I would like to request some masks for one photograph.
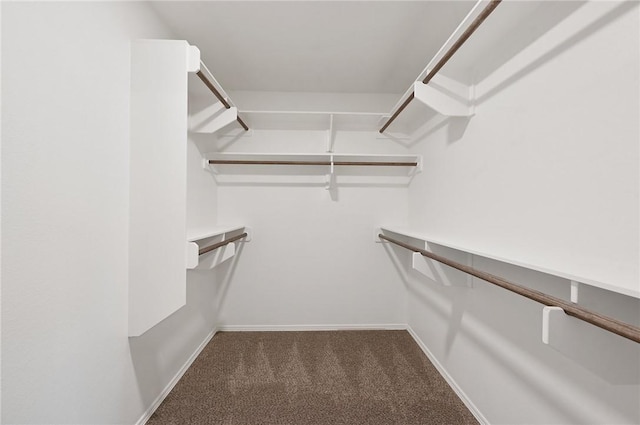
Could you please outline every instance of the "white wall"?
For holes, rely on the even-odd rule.
[[[222,309],[221,323],[226,326],[277,326],[344,325],[369,326],[405,324],[405,291],[385,253],[374,241],[373,228],[383,223],[394,222],[404,223],[407,215],[407,176],[381,175],[385,171],[371,167],[362,171],[369,176],[339,176],[337,188],[331,192],[324,188],[325,171],[308,167],[234,168],[238,174],[218,176],[219,222],[241,222],[253,228],[253,240],[244,246]],[[228,152],[325,152],[327,135],[326,131],[296,131],[254,130],[253,135],[236,139],[220,138],[219,143]],[[376,138],[374,132],[337,132],[335,152],[370,153],[407,153],[403,148],[389,144],[388,140]]]
[[[459,246],[616,285],[623,294],[639,290],[639,84],[639,3],[592,2],[585,5],[504,63],[494,65],[494,72],[477,84],[478,113],[467,122],[453,119],[429,132],[414,148],[425,157],[425,170],[410,187],[409,221],[411,228]],[[541,306],[478,280],[473,288],[445,288],[408,272],[407,254],[394,249],[389,254],[398,261],[409,285],[409,325],[490,423],[639,423],[640,376],[630,376],[631,383],[613,383],[541,342]],[[570,282],[476,257],[474,266],[568,299]],[[638,324],[639,300],[610,292],[591,290],[580,300],[593,309]],[[504,44],[518,43],[517,31],[499,37]],[[597,355],[604,347],[575,346],[572,351],[591,350]],[[633,370],[634,364],[613,364],[613,368]],[[566,334],[570,346],[574,338]]]
[[[425,154],[426,173],[412,187],[411,221],[421,229],[459,245],[597,280],[638,291],[639,264],[638,175],[638,12],[633,3],[593,2],[580,8],[560,25],[533,43],[476,85],[477,113],[467,124],[454,120],[424,139],[419,147]]]
[[[186,306],[137,339],[127,339],[127,267],[129,43],[130,39],[173,37],[143,3],[2,3],[2,150],[2,423],[135,423],[217,323],[242,326],[274,325],[408,324],[491,423],[631,423],[640,421],[638,385],[610,383],[539,342],[540,306],[476,281],[474,289],[441,288],[407,272],[407,253],[373,243],[372,227],[383,223],[402,224],[409,213],[411,226],[453,243],[629,286],[638,281],[638,3],[597,3],[582,10],[605,16],[572,38],[577,26],[569,21],[560,27],[568,32],[541,39],[478,85],[478,114],[465,126],[439,129],[413,147],[427,160],[425,171],[409,186],[383,183],[388,176],[344,184],[331,194],[322,187],[322,176],[270,175],[281,182],[255,184],[255,175],[229,177],[216,188],[210,175],[200,169],[200,151],[208,150],[205,140],[190,140],[187,225],[196,229],[212,223],[241,222],[253,227],[254,238],[237,257],[214,272],[189,271]],[[250,138],[221,138],[216,146],[231,151],[324,151],[325,132],[255,131]],[[337,134],[336,151],[405,152],[402,148],[368,133],[345,132]],[[566,283],[477,258],[477,266],[553,292],[568,294]],[[596,293],[585,301],[630,321],[637,316],[637,302],[626,297]]]
[[[138,38],[173,38],[147,5],[138,2],[80,3],[3,3],[2,8],[2,254],[2,424],[87,423],[132,424],[138,420],[210,332],[216,321],[219,286],[214,272],[188,272],[187,305],[139,338],[127,339],[127,302],[130,40]],[[190,170],[201,170],[198,148],[189,142],[188,213],[189,226],[201,225],[205,219],[215,223],[215,185],[210,177]]]

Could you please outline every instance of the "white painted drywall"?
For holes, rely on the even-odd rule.
[[[2,394],[2,423],[134,423],[153,402],[215,325],[307,325],[403,323],[408,319],[414,331],[491,423],[638,423],[637,385],[609,383],[538,341],[541,307],[478,282],[473,289],[455,288],[441,289],[408,273],[408,253],[373,243],[372,228],[379,224],[404,224],[409,209],[415,229],[474,248],[506,249],[508,254],[545,255],[542,259],[584,269],[605,278],[637,279],[637,269],[594,259],[593,248],[608,249],[626,265],[637,250],[637,158],[637,144],[625,143],[627,134],[637,135],[637,127],[615,127],[638,115],[637,94],[637,4],[613,5],[614,13],[563,44],[557,50],[544,45],[540,56],[528,49],[500,71],[491,75],[478,88],[483,101],[468,126],[452,126],[433,133],[413,149],[426,155],[425,173],[415,178],[410,188],[379,185],[338,187],[336,202],[317,180],[279,175],[285,183],[216,185],[198,166],[206,140],[191,140],[188,151],[187,225],[198,229],[211,223],[244,222],[254,228],[254,237],[233,261],[224,263],[216,272],[188,271],[187,305],[137,339],[127,339],[127,275],[129,40],[137,38],[173,37],[142,3],[3,3],[2,139]],[[248,139],[221,138],[216,146],[239,151],[323,151],[326,133],[257,131]],[[633,182],[628,193],[606,192],[605,202],[594,196],[573,176],[566,165],[587,169],[579,160],[591,160],[600,152],[597,175],[606,182]],[[405,152],[402,148],[368,133],[338,133],[335,150],[355,152]],[[559,282],[478,259],[477,266],[556,291],[567,289]],[[632,321],[637,308],[633,300],[598,294],[587,301]],[[544,191],[537,190],[536,179],[511,171],[505,178],[487,165],[507,165],[506,159],[518,159],[516,172],[546,161],[547,166],[536,174],[544,183]],[[556,208],[553,222],[545,208],[569,191],[573,203]],[[532,205],[546,220],[533,226],[526,205]],[[615,240],[594,214],[593,207],[618,233]],[[606,129],[607,146],[601,151],[590,151],[597,140]],[[569,247],[585,223],[592,225],[581,242]],[[504,190],[524,185],[536,198]],[[507,216],[491,202],[517,211]],[[470,158],[485,158],[481,165],[469,167]],[[604,81],[611,90],[591,92]],[[407,254],[397,265],[388,259]],[[580,133],[579,143],[568,136]],[[476,195],[490,190],[488,199]]]
[[[426,134],[417,144],[414,151],[424,155],[425,170],[409,188],[409,227],[452,244],[617,285],[621,293],[639,290],[639,73],[639,3],[590,2],[580,6],[563,21],[504,62],[477,85],[477,114],[467,122],[454,120],[422,129]],[[570,358],[572,353],[562,353],[541,343],[542,306],[477,280],[473,289],[446,288],[410,272],[409,254],[393,248],[389,255],[398,259],[408,284],[409,325],[487,420],[492,424],[605,423],[639,423],[640,376],[629,376],[629,383],[611,382]],[[477,257],[473,258],[476,267],[568,299],[569,282]],[[587,307],[638,324],[640,304],[635,298],[590,288],[582,301]],[[502,35],[503,44],[517,44],[519,32]],[[600,350],[604,347],[573,346],[573,350]],[[631,366],[614,363],[613,369]]]
[[[640,137],[638,83],[638,3],[592,2],[578,9],[563,22],[510,59],[476,86],[477,114],[467,123],[462,119],[453,119],[424,138],[419,147],[425,154],[425,173],[412,187],[410,217],[415,227],[441,240],[507,258],[605,282],[640,294],[639,192],[638,141]]]
[[[130,40],[141,38],[174,38],[146,4],[137,2],[49,3],[6,3],[2,3],[2,226],[2,423],[132,424],[139,420],[214,327],[218,308],[216,273],[223,279],[225,270],[187,273],[187,305],[138,338],[127,338],[127,288],[128,252]],[[206,219],[215,224],[215,185],[209,175],[193,174],[191,170],[201,171],[198,147],[191,141],[188,147],[188,226],[202,225]]]
[[[373,241],[373,228],[384,222],[404,222],[407,214],[407,177],[378,175],[384,170],[374,168],[358,171],[371,176],[339,176],[337,188],[332,192],[324,188],[325,171],[309,167],[253,167],[235,168],[238,174],[218,176],[219,218],[221,222],[237,220],[253,228],[253,240],[245,245],[222,309],[221,323],[226,326],[384,325],[405,323],[405,290],[384,252]],[[325,152],[327,131],[293,131],[255,130],[252,136],[235,139],[220,138],[218,143],[228,151],[241,152]],[[368,153],[406,153],[405,148],[377,138],[373,132],[337,132],[335,152]]]

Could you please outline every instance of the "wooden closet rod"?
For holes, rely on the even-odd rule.
[[[524,287],[483,271],[470,267],[422,249],[412,246],[379,233],[379,238],[390,242],[402,247],[410,250],[481,279],[498,286],[547,306],[560,307],[567,314],[628,339],[640,343],[640,328],[613,318],[608,317],[584,308],[577,304],[560,299],[542,292]]]
[[[502,0],[491,0],[490,4],[478,15],[472,23],[449,49],[424,79],[422,82],[427,85],[437,73],[476,30],[495,9],[499,5]],[[379,131],[382,134],[389,126],[408,105],[413,100],[415,96],[413,91],[387,121]]]
[[[246,232],[242,234],[223,241],[203,248],[199,249],[199,255],[201,255],[214,250],[221,247],[233,242],[234,242],[247,236]]]
[[[204,74],[202,71],[197,71],[197,75],[201,80],[217,98],[224,106],[226,109],[230,109],[232,107],[230,105],[217,89],[215,87]],[[243,128],[247,131],[249,130],[248,126],[244,122],[238,115],[237,120]]]
[[[259,160],[209,160],[209,164],[222,164],[226,165],[230,164],[241,165],[298,165],[327,166],[332,165],[332,162],[328,161],[301,161],[275,160],[271,161]],[[337,161],[333,162],[334,166],[411,166],[415,167],[419,164],[416,162],[404,162],[360,161]]]

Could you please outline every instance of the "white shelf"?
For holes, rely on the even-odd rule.
[[[215,153],[208,153],[204,154],[205,161],[212,160],[250,161],[330,161],[330,154],[324,153],[277,153],[239,152],[217,152]],[[222,165],[216,164],[215,167],[218,167]]]
[[[436,239],[424,234],[418,233],[402,227],[381,227],[380,229],[383,233],[388,232],[423,241],[435,244],[452,249],[513,265],[537,271],[572,281],[581,283],[607,290],[613,292],[636,298],[640,298],[640,291],[630,289],[576,275],[534,264],[498,256],[478,250],[470,249],[444,241]]]
[[[420,155],[406,154],[361,154],[339,153],[332,153],[334,161],[354,161],[377,162],[375,161],[384,162],[417,162],[419,167],[421,166],[422,158]]]
[[[200,244],[205,245],[210,245],[218,242],[222,242],[234,236],[243,232],[247,232],[247,236],[241,240],[248,243],[251,238],[251,230],[241,224],[234,226],[219,226],[208,229],[193,231],[188,235],[185,248],[186,269],[211,269],[231,258],[236,254],[236,246],[234,242],[204,254],[199,255]]]
[[[331,153],[265,153],[217,152],[204,154],[203,167],[212,173],[217,182],[222,185],[229,184],[291,184],[321,186],[328,190],[341,186],[358,185],[389,185],[408,186],[416,174],[422,170],[422,157],[417,155]],[[240,161],[235,163],[210,164],[209,160],[228,161]],[[355,164],[344,164],[344,162],[355,162]]]
[[[421,171],[422,159],[420,155],[312,153],[247,153],[225,152],[204,154],[203,166],[214,174],[218,184],[292,184],[321,186],[328,190],[338,186],[359,185],[367,185],[372,186],[393,184],[407,187],[415,175]],[[250,163],[236,163],[210,164],[209,160],[230,161],[245,161]],[[343,162],[363,162],[366,164],[339,164]],[[281,165],[280,162],[289,162]]]
[[[304,111],[268,111],[244,110],[239,112],[250,128],[259,130],[264,129],[309,130],[328,130],[332,128],[335,131],[378,131],[382,118],[388,113],[384,112],[373,113],[361,112]],[[333,125],[330,124],[333,119]]]
[[[324,162],[352,161],[375,162],[416,162],[420,168],[422,161],[421,155],[405,154],[365,154],[343,153],[252,153],[230,152],[222,152],[220,153],[208,153],[204,155],[206,164],[210,160],[252,161],[283,161]],[[323,167],[329,165],[319,165]],[[220,167],[217,163],[215,166]]]
[[[194,242],[217,236],[223,235],[229,233],[236,231],[242,230],[246,227],[243,225],[239,225],[235,226],[221,226],[213,227],[209,229],[193,230],[187,232],[187,242]]]

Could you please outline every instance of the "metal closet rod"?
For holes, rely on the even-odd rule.
[[[640,328],[613,318],[608,317],[581,307],[580,305],[563,300],[536,290],[530,289],[506,280],[500,277],[481,271],[419,248],[413,246],[381,234],[378,234],[379,238],[415,252],[493,284],[547,306],[560,307],[567,314],[601,328],[633,341],[640,343]]]
[[[223,241],[203,248],[199,249],[199,255],[201,255],[214,250],[221,247],[238,240],[246,237],[247,233],[246,232],[242,234]]]
[[[197,75],[201,80],[217,98],[224,106],[226,109],[230,109],[232,107],[230,105],[217,89],[215,87],[204,74],[202,71],[197,71]],[[241,126],[247,131],[249,130],[248,126],[244,122],[238,115],[236,119]]]
[[[335,166],[411,166],[415,167],[419,164],[416,162],[393,162],[371,161],[307,161],[271,160],[273,161],[265,160],[209,160],[209,164],[217,165],[226,165],[230,164],[241,165],[301,165],[305,166],[309,165],[316,166],[329,166],[333,164]]]
[[[477,29],[484,21],[495,9],[499,5],[502,0],[491,0],[490,4],[478,15],[472,23],[458,39],[449,49],[424,79],[422,82],[427,85],[437,73]],[[389,126],[409,104],[414,99],[415,95],[413,91],[408,97],[393,114],[378,132],[383,133]]]

